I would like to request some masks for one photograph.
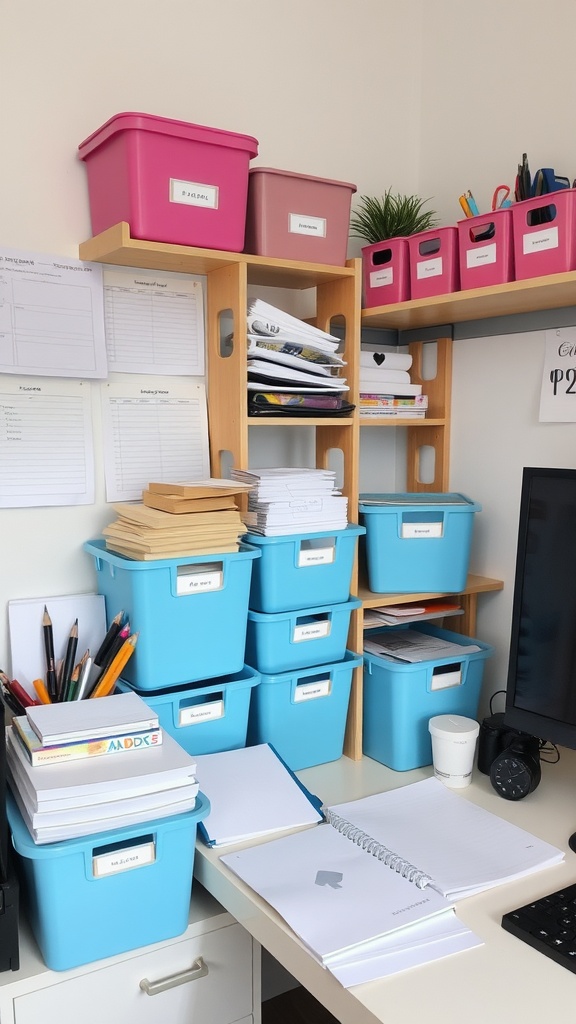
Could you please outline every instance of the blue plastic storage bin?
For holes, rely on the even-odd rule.
[[[428,729],[429,718],[444,714],[455,714],[476,718],[482,682],[484,662],[494,651],[490,645],[454,632],[441,629],[424,622],[405,627],[438,637],[462,646],[473,644],[481,649],[437,661],[431,660],[414,663],[402,663],[395,659],[364,652],[363,703],[363,753],[397,771],[409,770],[432,763],[431,738]],[[378,633],[370,631],[370,639],[377,639]]]
[[[253,688],[257,686],[261,676],[252,668],[245,666],[242,672],[212,680],[209,685],[198,684],[177,690],[163,690],[153,693],[139,693],[141,697],[158,715],[160,725],[192,756],[244,747],[246,743],[249,707]],[[123,680],[119,680],[118,689],[122,691],[132,688]]]
[[[129,559],[106,550],[105,541],[98,540],[84,543],[84,550],[94,556],[98,590],[105,597],[107,624],[121,609],[129,619],[132,629],[139,634],[136,649],[123,671],[124,678],[140,692],[179,687],[194,682],[241,671],[243,667],[248,602],[253,561],[261,555],[257,549],[242,544],[238,552],[145,562]]]
[[[43,845],[35,844],[11,795],[7,795],[7,810],[12,839],[25,880],[28,919],[46,965],[52,970],[61,971],[183,934],[188,923],[197,823],[209,814],[209,800],[200,793],[194,811],[115,830]]]
[[[365,527],[351,524],[345,530],[272,537],[247,534],[244,540],[260,550],[261,558],[254,563],[250,590],[249,607],[255,611],[274,613],[329,603],[346,602],[350,595],[350,585],[356,549],[357,538],[365,533]]]
[[[352,610],[361,606],[361,600],[352,599],[346,602],[273,614],[261,613],[249,610],[246,644],[246,662],[262,673],[273,674],[339,661],[344,657],[351,614]]]
[[[415,493],[393,494],[361,494],[359,508],[366,531],[365,547],[369,590],[378,593],[430,593],[459,592],[466,588],[474,515],[482,506],[459,493]]]
[[[254,692],[250,710],[248,736],[249,745],[269,742],[292,771],[335,760],[342,756],[353,670],[362,664],[362,657],[346,650],[344,660],[335,663],[303,670],[271,675],[263,675],[259,686]]]

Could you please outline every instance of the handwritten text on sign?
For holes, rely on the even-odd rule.
[[[576,422],[576,325],[575,327],[555,328],[545,332],[545,354],[540,403],[540,422]]]

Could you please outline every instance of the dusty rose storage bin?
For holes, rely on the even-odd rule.
[[[80,158],[86,162],[92,229],[94,235],[121,221],[129,222],[132,237],[148,240],[241,252],[244,243],[249,161],[258,153],[258,142],[252,137],[147,114],[125,112],[112,117],[78,146]]]
[[[424,298],[429,296],[448,293],[459,290],[458,231],[457,226],[447,226],[418,233],[408,237],[410,268],[410,287],[412,299]]]
[[[318,262],[333,265],[344,265],[346,260],[352,195],[356,190],[356,186],[348,183],[263,167],[250,169],[244,252],[257,255],[308,262]]]
[[[409,260],[408,241],[402,236],[379,242],[362,248],[363,287],[364,297],[363,306],[372,307],[405,301],[410,298]]]
[[[565,189],[514,204],[512,208],[515,267],[516,280],[558,273],[576,269],[575,189]]]
[[[462,290],[496,285],[514,280],[514,255],[512,231],[512,210],[507,208],[457,222],[458,231],[460,286]]]

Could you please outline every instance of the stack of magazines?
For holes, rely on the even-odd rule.
[[[253,299],[249,304],[247,317],[248,361],[247,385],[249,415],[327,416],[347,415],[355,408],[346,401],[346,394],[349,389],[341,369],[346,365],[337,351],[340,343],[339,339],[308,324],[259,299]]]

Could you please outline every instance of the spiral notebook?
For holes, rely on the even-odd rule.
[[[562,861],[562,851],[478,806],[433,778],[403,787],[325,809],[326,822],[316,827],[221,857],[222,861],[280,914],[314,956],[346,985],[367,981],[480,944],[480,940],[458,922],[451,902]]]

